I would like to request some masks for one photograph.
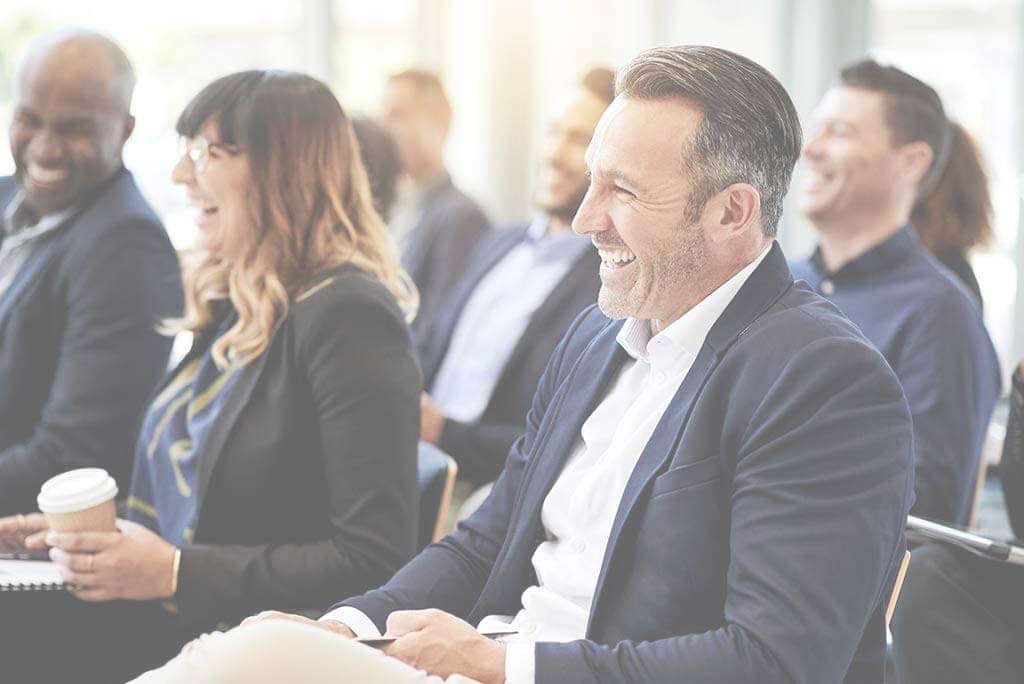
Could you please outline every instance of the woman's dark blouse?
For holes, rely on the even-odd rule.
[[[416,455],[419,427],[420,375],[404,317],[391,294],[379,282],[353,266],[342,266],[326,276],[293,305],[263,356],[225,376],[209,370],[202,389],[225,384],[206,410],[217,409],[217,417],[202,434],[202,447],[193,455],[195,472],[186,483],[193,491],[194,510],[178,510],[176,520],[193,519],[192,526],[181,525],[183,544],[178,589],[172,605],[187,626],[202,629],[268,609],[314,612],[338,600],[379,586],[414,553],[418,510]],[[193,365],[202,368],[212,339],[199,334],[191,351],[155,395],[159,399]],[[182,484],[169,466],[153,482],[153,490],[165,492]],[[174,461],[168,446],[175,441],[157,439],[165,447],[148,456],[147,445],[140,444],[140,457]],[[158,496],[149,511],[165,530]],[[156,400],[145,423],[162,407]],[[218,319],[209,329],[219,330],[224,319]],[[186,419],[177,429],[190,429]]]

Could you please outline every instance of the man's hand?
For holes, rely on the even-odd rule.
[[[262,622],[273,621],[289,621],[304,624],[331,632],[350,639],[355,638],[354,632],[345,624],[336,620],[313,620],[304,616],[274,611],[264,611],[258,614],[245,619],[239,626],[243,627]]]
[[[428,393],[421,393],[421,429],[420,440],[436,446],[440,441],[442,434],[445,417]]]
[[[172,576],[175,547],[147,528],[134,522],[117,519],[118,532],[44,532],[45,543],[51,546],[50,557],[57,565],[64,580],[73,586],[71,593],[84,601],[106,601],[118,599],[145,600],[171,598],[173,582]]]
[[[33,548],[26,543],[26,538],[46,531],[48,527],[45,517],[40,513],[23,514],[0,518],[0,552],[15,552],[24,551]]]
[[[399,637],[383,649],[386,654],[431,674],[446,678],[454,674],[464,675],[484,684],[503,684],[505,680],[505,646],[478,633],[471,625],[443,611],[430,609],[418,611],[397,611],[388,616],[386,637]]]

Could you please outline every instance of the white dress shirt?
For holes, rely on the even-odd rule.
[[[609,391],[582,426],[580,439],[542,506],[541,518],[546,537],[531,558],[539,582],[522,592],[522,609],[514,616],[488,616],[478,625],[481,631],[514,629],[518,636],[506,640],[506,684],[533,684],[535,667],[534,644],[542,641],[565,642],[584,638],[593,597],[614,520],[629,478],[652,433],[691,367],[711,328],[767,253],[768,249],[666,329],[652,337],[649,320],[627,319],[616,339],[633,360],[622,368]],[[370,618],[352,607],[341,607],[323,617],[343,621],[359,636],[378,634]]]

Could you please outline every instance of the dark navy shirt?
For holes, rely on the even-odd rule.
[[[967,523],[981,452],[991,414],[1000,391],[1001,381],[997,356],[984,325],[979,305],[962,283],[919,244],[914,230],[907,225],[886,241],[831,273],[824,268],[819,248],[809,259],[792,264],[794,278],[806,280],[814,290],[833,301],[882,353],[902,383],[913,416],[916,454],[914,515],[960,524]]]

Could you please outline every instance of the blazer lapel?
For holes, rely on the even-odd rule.
[[[615,338],[623,323],[617,322],[608,326],[596,336],[561,383],[551,401],[536,438],[520,490],[521,494],[512,513],[512,535],[496,562],[496,566],[507,558],[509,562],[528,561],[537,544],[536,533],[540,525],[540,516],[543,502],[580,437],[580,427],[606,393],[607,389],[627,355]],[[495,571],[490,577],[501,577],[503,573]]]
[[[37,284],[39,275],[56,255],[56,234],[63,231],[63,227],[56,229],[52,234],[39,238],[39,243],[31,246],[30,252],[18,269],[13,280],[10,285],[0,298],[0,333],[6,325],[8,319],[17,303],[23,300],[23,296],[29,288]]]
[[[719,361],[719,356],[710,345],[704,344],[696,359],[670,403],[646,445],[626,485],[615,517],[599,575],[587,627],[587,634],[599,604],[600,590],[604,584],[619,536],[630,515],[650,481],[661,472],[676,450],[678,441],[687,422],[694,403],[709,376]]]
[[[200,521],[206,493],[218,459],[224,450],[224,446],[241,413],[246,407],[266,364],[269,353],[265,352],[239,371],[240,375],[230,390],[230,394],[215,422],[208,434],[202,448],[202,452],[199,456],[199,470],[197,480],[197,504],[196,521]]]
[[[260,356],[238,371],[239,376],[230,389],[230,393],[223,405],[222,411],[208,433],[199,456],[199,469],[197,479],[197,507],[196,518],[198,527],[206,494],[217,462],[234,427],[243,411],[248,405],[252,394],[265,368],[270,352],[269,348]],[[210,335],[214,335],[225,317],[231,315],[232,309],[229,303],[225,301],[217,304],[218,308],[214,314],[216,322],[210,325],[205,332]],[[322,275],[307,291],[310,295],[322,285],[348,270],[355,268],[349,264],[345,264]],[[272,334],[271,345],[276,340],[282,326],[286,324],[286,320],[280,322]],[[193,357],[192,352],[186,358]]]
[[[665,467],[679,447],[679,441],[697,399],[707,381],[731,345],[790,288],[793,279],[778,243],[774,243],[769,253],[739,291],[712,327],[693,365],[687,374],[647,443],[628,481],[615,517],[596,586],[587,628],[588,635],[600,605],[600,599],[619,537],[630,516],[649,484]]]

